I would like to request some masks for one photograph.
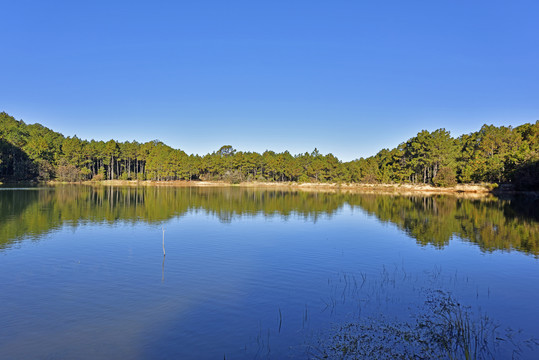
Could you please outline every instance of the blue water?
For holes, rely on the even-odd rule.
[[[462,302],[487,314],[502,326],[521,330],[525,337],[539,337],[539,260],[534,254],[506,250],[483,251],[475,244],[454,235],[444,248],[418,245],[416,240],[394,225],[345,202],[332,212],[307,215],[293,211],[287,214],[254,212],[230,215],[225,221],[213,211],[191,208],[161,221],[133,220],[66,219],[46,231],[21,236],[0,250],[0,359],[88,359],[103,358],[142,359],[196,359],[309,358],[316,354],[317,343],[329,335],[336,324],[382,312],[389,315],[401,316],[406,313],[409,302],[422,301],[420,289],[431,287],[449,291]],[[4,212],[3,223],[19,224],[23,221]],[[524,349],[520,358],[533,358],[534,350]],[[163,233],[164,228],[166,257],[162,250]],[[46,204],[40,204],[39,211],[48,211]]]

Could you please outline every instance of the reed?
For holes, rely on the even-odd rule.
[[[362,275],[363,283],[358,286],[351,274],[339,274],[339,281],[327,281],[339,285],[332,290],[333,295],[328,300],[324,300],[325,310],[329,309],[334,314],[338,305],[357,303],[358,310],[353,320],[336,322],[331,329],[309,344],[307,351],[309,358],[316,359],[452,359],[480,360],[506,358],[519,359],[524,353],[525,348],[538,350],[539,340],[535,338],[528,338],[520,332],[514,331],[510,328],[502,329],[497,322],[479,309],[465,304],[457,299],[450,289],[443,288],[442,284],[448,279],[456,286],[456,275],[445,279],[440,268],[436,268],[427,274],[431,286],[423,287],[407,273],[398,269],[390,273],[384,266],[378,280],[374,280],[365,288],[366,276]],[[411,289],[418,294],[420,300],[413,304],[405,304],[400,297],[403,288]],[[403,310],[399,317],[383,310],[390,304]],[[363,306],[369,315],[364,318],[361,314]],[[335,299],[340,296],[340,302]]]

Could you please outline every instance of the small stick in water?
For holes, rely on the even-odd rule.
[[[165,260],[165,256],[163,256],[162,269],[162,282],[164,282],[164,272]]]
[[[163,227],[162,226],[163,236],[163,243],[162,241],[163,249],[163,254],[165,257],[165,250],[164,241],[164,237],[165,231]]]

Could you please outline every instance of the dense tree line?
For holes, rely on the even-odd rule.
[[[252,188],[200,187],[135,187],[71,186],[57,186],[52,191],[18,191],[16,197],[8,191],[0,191],[0,250],[22,239],[30,237],[39,239],[42,235],[66,225],[75,226],[88,222],[137,224],[141,221],[151,224],[159,224],[172,218],[199,211],[210,214],[223,222],[229,222],[236,218],[245,216],[286,217],[292,216],[315,222],[320,218],[332,216],[347,204],[374,216],[383,222],[394,224],[405,232],[421,246],[430,245],[441,248],[449,244],[451,239],[456,236],[479,246],[482,251],[515,250],[539,257],[539,215],[537,211],[538,199],[530,197],[508,200],[500,200],[492,197],[480,200],[463,199],[453,196],[385,196],[340,192],[334,193],[291,191],[272,189],[260,190]]]
[[[237,183],[244,181],[273,181],[367,183],[409,183],[448,186],[458,183],[487,182],[507,183],[513,182],[525,188],[539,188],[539,120],[534,124],[528,123],[514,128],[502,126],[485,125],[478,131],[454,139],[446,129],[439,129],[432,132],[425,130],[393,149],[383,149],[374,156],[344,163],[331,154],[323,155],[316,149],[310,153],[293,155],[286,151],[279,154],[269,150],[262,153],[238,151],[228,144],[214,152],[203,156],[187,154],[181,150],[173,148],[157,140],[144,143],[130,142],[84,140],[77,137],[66,137],[39,124],[26,124],[3,112],[0,115],[0,178],[10,180],[50,180],[71,181],[117,179],[128,180],[222,180]]]

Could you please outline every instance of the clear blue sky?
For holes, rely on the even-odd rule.
[[[514,126],[539,119],[539,1],[314,1],[220,1],[17,1],[0,1],[1,26],[0,35],[0,110],[29,123],[38,122],[68,136],[100,140],[159,140],[190,153],[206,154],[227,143],[243,151],[288,150],[294,154],[318,148],[323,154],[332,153],[343,160],[369,156],[384,148],[392,148],[424,129],[446,128],[455,136],[477,130],[483,123]]]

